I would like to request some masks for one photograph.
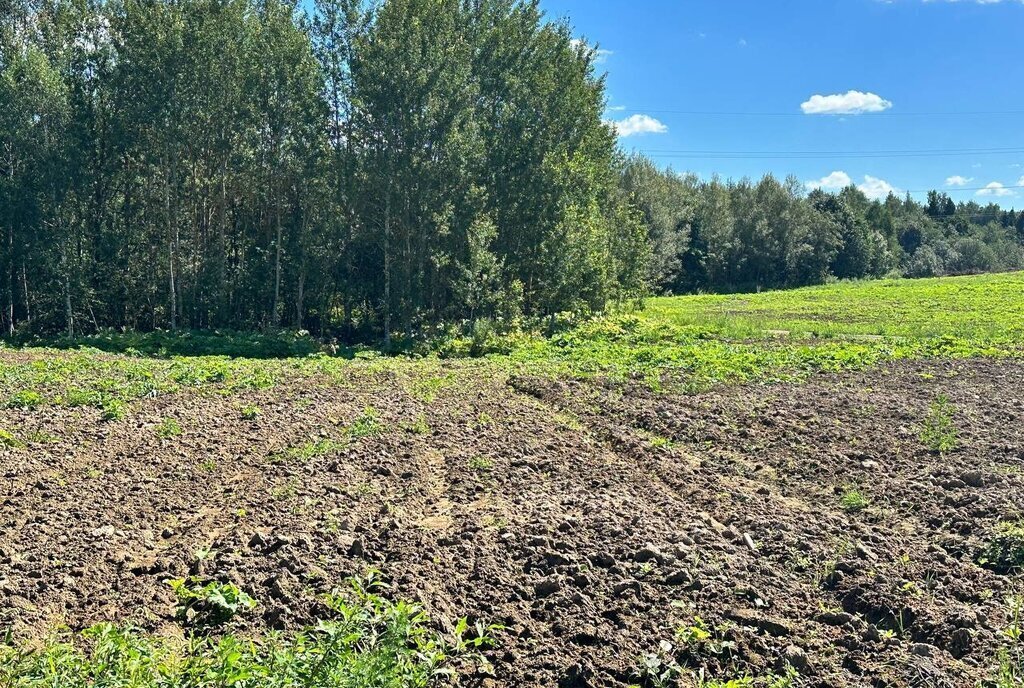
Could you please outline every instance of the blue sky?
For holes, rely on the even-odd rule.
[[[625,148],[640,150],[675,170],[732,178],[795,174],[801,180],[833,188],[851,180],[871,195],[883,195],[890,187],[900,192],[939,188],[960,200],[996,201],[1005,206],[1024,207],[1024,178],[1024,0],[540,0],[549,16],[568,18],[577,36],[601,47],[600,68],[607,71],[610,119],[621,122],[620,139]],[[750,153],[789,154],[785,159],[754,155]],[[706,157],[724,152],[739,153],[731,158]],[[862,157],[841,157],[833,152],[856,153]],[[811,158],[801,152],[826,152]],[[894,157],[893,150],[914,153]],[[690,151],[709,151],[699,158]]]

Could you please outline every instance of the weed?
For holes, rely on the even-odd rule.
[[[481,456],[473,456],[468,463],[470,468],[476,471],[483,472],[488,472],[492,470],[494,466],[493,460],[487,457]]]
[[[13,434],[5,430],[0,429],[0,448],[5,448],[9,449],[14,448],[20,448],[25,445]]]
[[[1009,615],[1009,623],[1003,633],[1005,640],[1005,645],[998,654],[998,666],[997,673],[993,688],[1018,688],[1024,684],[1024,597],[1012,597],[1007,600]]]
[[[840,500],[840,504],[843,509],[848,512],[858,512],[867,508],[870,504],[868,498],[855,488],[849,488],[843,494]]]
[[[415,421],[407,422],[400,426],[405,430],[416,435],[426,435],[430,433],[430,427],[427,423],[424,414],[419,414]]]
[[[202,585],[195,579],[183,580],[169,581],[177,597],[176,617],[180,621],[185,621],[200,627],[222,625],[230,621],[237,615],[253,609],[256,605],[255,600],[236,586],[230,583],[212,582]]]
[[[928,414],[925,419],[920,436],[921,440],[930,451],[941,454],[951,451],[957,447],[957,429],[953,420],[955,409],[945,395],[939,395],[931,405]]]
[[[327,601],[330,618],[296,634],[269,633],[251,640],[228,634],[194,636],[182,642],[158,636],[146,636],[105,623],[73,636],[55,637],[37,647],[19,647],[9,644],[0,645],[0,685],[40,688],[44,686],[130,686],[136,688],[264,688],[271,685],[299,688],[431,686],[441,677],[476,668],[489,670],[481,651],[494,643],[490,635],[496,628],[460,620],[450,634],[443,635],[431,630],[430,621],[418,606],[402,601],[392,602],[381,595],[385,588],[373,579],[353,582],[349,591],[330,596]],[[246,608],[242,596],[221,586],[225,607]],[[216,596],[199,593],[204,600]]]
[[[268,458],[272,463],[282,463],[288,460],[298,460],[304,462],[339,451],[347,446],[346,442],[327,438],[323,438],[316,440],[310,441],[303,444],[270,454]]]
[[[371,407],[367,406],[363,411],[348,428],[346,432],[351,438],[361,438],[375,436],[382,434],[385,428],[383,424],[380,420],[377,411]]]
[[[20,408],[29,409],[38,407],[44,403],[42,395],[35,391],[26,389],[17,392],[11,395],[8,400],[7,406],[14,408]]]
[[[1004,522],[997,526],[988,544],[978,557],[979,564],[1000,572],[1009,572],[1024,569],[1024,522]]]
[[[251,421],[257,419],[261,414],[261,410],[258,406],[250,404],[241,406],[240,415],[242,419]]]
[[[123,419],[127,412],[127,406],[125,402],[119,399],[112,398],[107,400],[102,404],[101,411],[101,419],[105,421],[115,421]]]
[[[169,439],[178,436],[182,434],[182,428],[176,419],[172,418],[164,418],[161,422],[157,429],[158,436],[164,439]]]

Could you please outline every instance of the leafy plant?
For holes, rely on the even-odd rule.
[[[384,433],[384,425],[380,420],[378,412],[371,407],[367,406],[348,428],[347,433],[350,437],[359,438],[374,436]]]
[[[951,451],[957,447],[957,430],[953,418],[955,409],[945,395],[939,395],[931,405],[920,435],[920,439],[930,451],[941,454]]]
[[[0,429],[0,448],[19,448],[25,446],[15,435],[8,431]]]
[[[107,400],[102,404],[101,411],[101,419],[105,421],[114,421],[123,419],[127,412],[127,404],[120,399],[112,398]]]
[[[261,413],[260,407],[250,404],[242,406],[240,410],[241,418],[245,420],[255,420]]]
[[[75,635],[54,637],[39,646],[0,645],[0,685],[22,688],[229,688],[399,688],[428,687],[463,670],[490,670],[482,651],[493,645],[493,627],[459,621],[451,634],[443,635],[431,630],[430,621],[417,605],[383,598],[386,587],[373,576],[352,581],[348,590],[331,595],[327,600],[328,617],[315,627],[293,634],[270,633],[248,640],[231,634],[191,636],[185,643],[104,624]]]
[[[177,597],[176,617],[180,621],[186,621],[199,626],[217,626],[228,622],[238,614],[253,609],[256,605],[255,600],[233,584],[214,581],[201,586],[195,579],[169,581]]]
[[[169,439],[178,436],[182,434],[182,428],[176,419],[172,418],[164,418],[161,422],[157,429],[157,435],[164,439]]]
[[[978,562],[982,565],[998,571],[1005,572],[1024,569],[1024,522],[1008,523],[1000,523],[996,528],[988,544],[978,557]]]

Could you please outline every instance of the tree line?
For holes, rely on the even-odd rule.
[[[855,279],[891,276],[924,277],[1024,269],[1024,211],[1005,210],[995,203],[954,202],[946,192],[930,191],[924,203],[890,193],[886,198],[870,199],[854,185],[831,194],[818,188],[809,192],[793,176],[781,181],[769,174],[757,182],[706,180],[661,169],[639,154],[625,161],[621,177],[623,190],[642,214],[652,250],[649,277],[657,291],[675,293],[702,291],[751,291],[819,284],[834,279]]]
[[[703,182],[620,152],[613,126],[604,121],[605,87],[592,47],[573,38],[568,24],[548,20],[533,0],[317,0],[306,10],[294,0],[0,0],[0,322],[3,334],[83,333],[106,328],[139,329],[294,328],[353,340],[426,336],[442,327],[552,320],[561,312],[593,312],[646,293],[790,286],[899,271],[913,276],[1020,266],[1022,215],[936,197],[926,208],[909,199],[868,200],[855,189],[806,195],[795,181]]]

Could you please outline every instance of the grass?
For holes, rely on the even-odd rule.
[[[870,504],[869,499],[861,492],[855,488],[850,488],[845,491],[840,499],[840,505],[846,512],[857,512],[865,510]]]
[[[490,628],[460,621],[448,637],[431,630],[429,620],[417,605],[384,598],[385,587],[375,578],[353,580],[348,590],[328,596],[325,602],[330,617],[314,628],[295,634],[270,633],[253,641],[226,634],[218,636],[194,635],[183,641],[147,635],[109,625],[96,626],[80,634],[53,638],[36,649],[0,644],[0,685],[22,688],[91,688],[99,686],[142,688],[387,688],[426,687],[439,684],[441,679],[467,667],[487,668],[481,652],[491,644]]]
[[[585,376],[600,375],[622,380],[640,379],[655,387],[672,385],[696,392],[720,382],[797,380],[812,372],[850,370],[890,360],[932,357],[964,358],[978,356],[1008,357],[1024,355],[1024,299],[1018,298],[1024,287],[1024,273],[967,277],[844,283],[793,290],[729,296],[688,296],[649,299],[644,310],[596,320],[546,340],[533,339],[509,355],[517,366],[564,375]]]
[[[0,356],[0,404],[29,410],[46,405],[93,406],[115,419],[127,410],[118,406],[142,398],[193,388],[229,395],[268,388],[295,378],[342,380],[365,374],[394,374],[420,402],[430,403],[442,390],[460,385],[460,374],[571,376],[643,381],[652,387],[699,391],[718,383],[798,380],[814,372],[857,369],[885,361],[929,357],[1024,357],[1024,273],[964,277],[843,283],[786,291],[731,296],[707,295],[648,299],[645,309],[591,320],[549,338],[521,334],[509,337],[505,352],[474,361],[450,361],[442,367],[438,357],[452,352],[439,350],[435,356],[390,358],[371,350],[332,356],[304,343],[295,349],[281,347],[269,336],[218,335],[226,340],[217,346],[216,335],[204,335],[202,346],[167,346],[166,333],[130,337],[139,346],[123,347],[121,335],[103,334],[86,341],[131,355],[112,355],[99,348],[26,348],[18,356]],[[195,343],[199,335],[192,333],[171,340]],[[208,355],[211,350],[239,355]]]

